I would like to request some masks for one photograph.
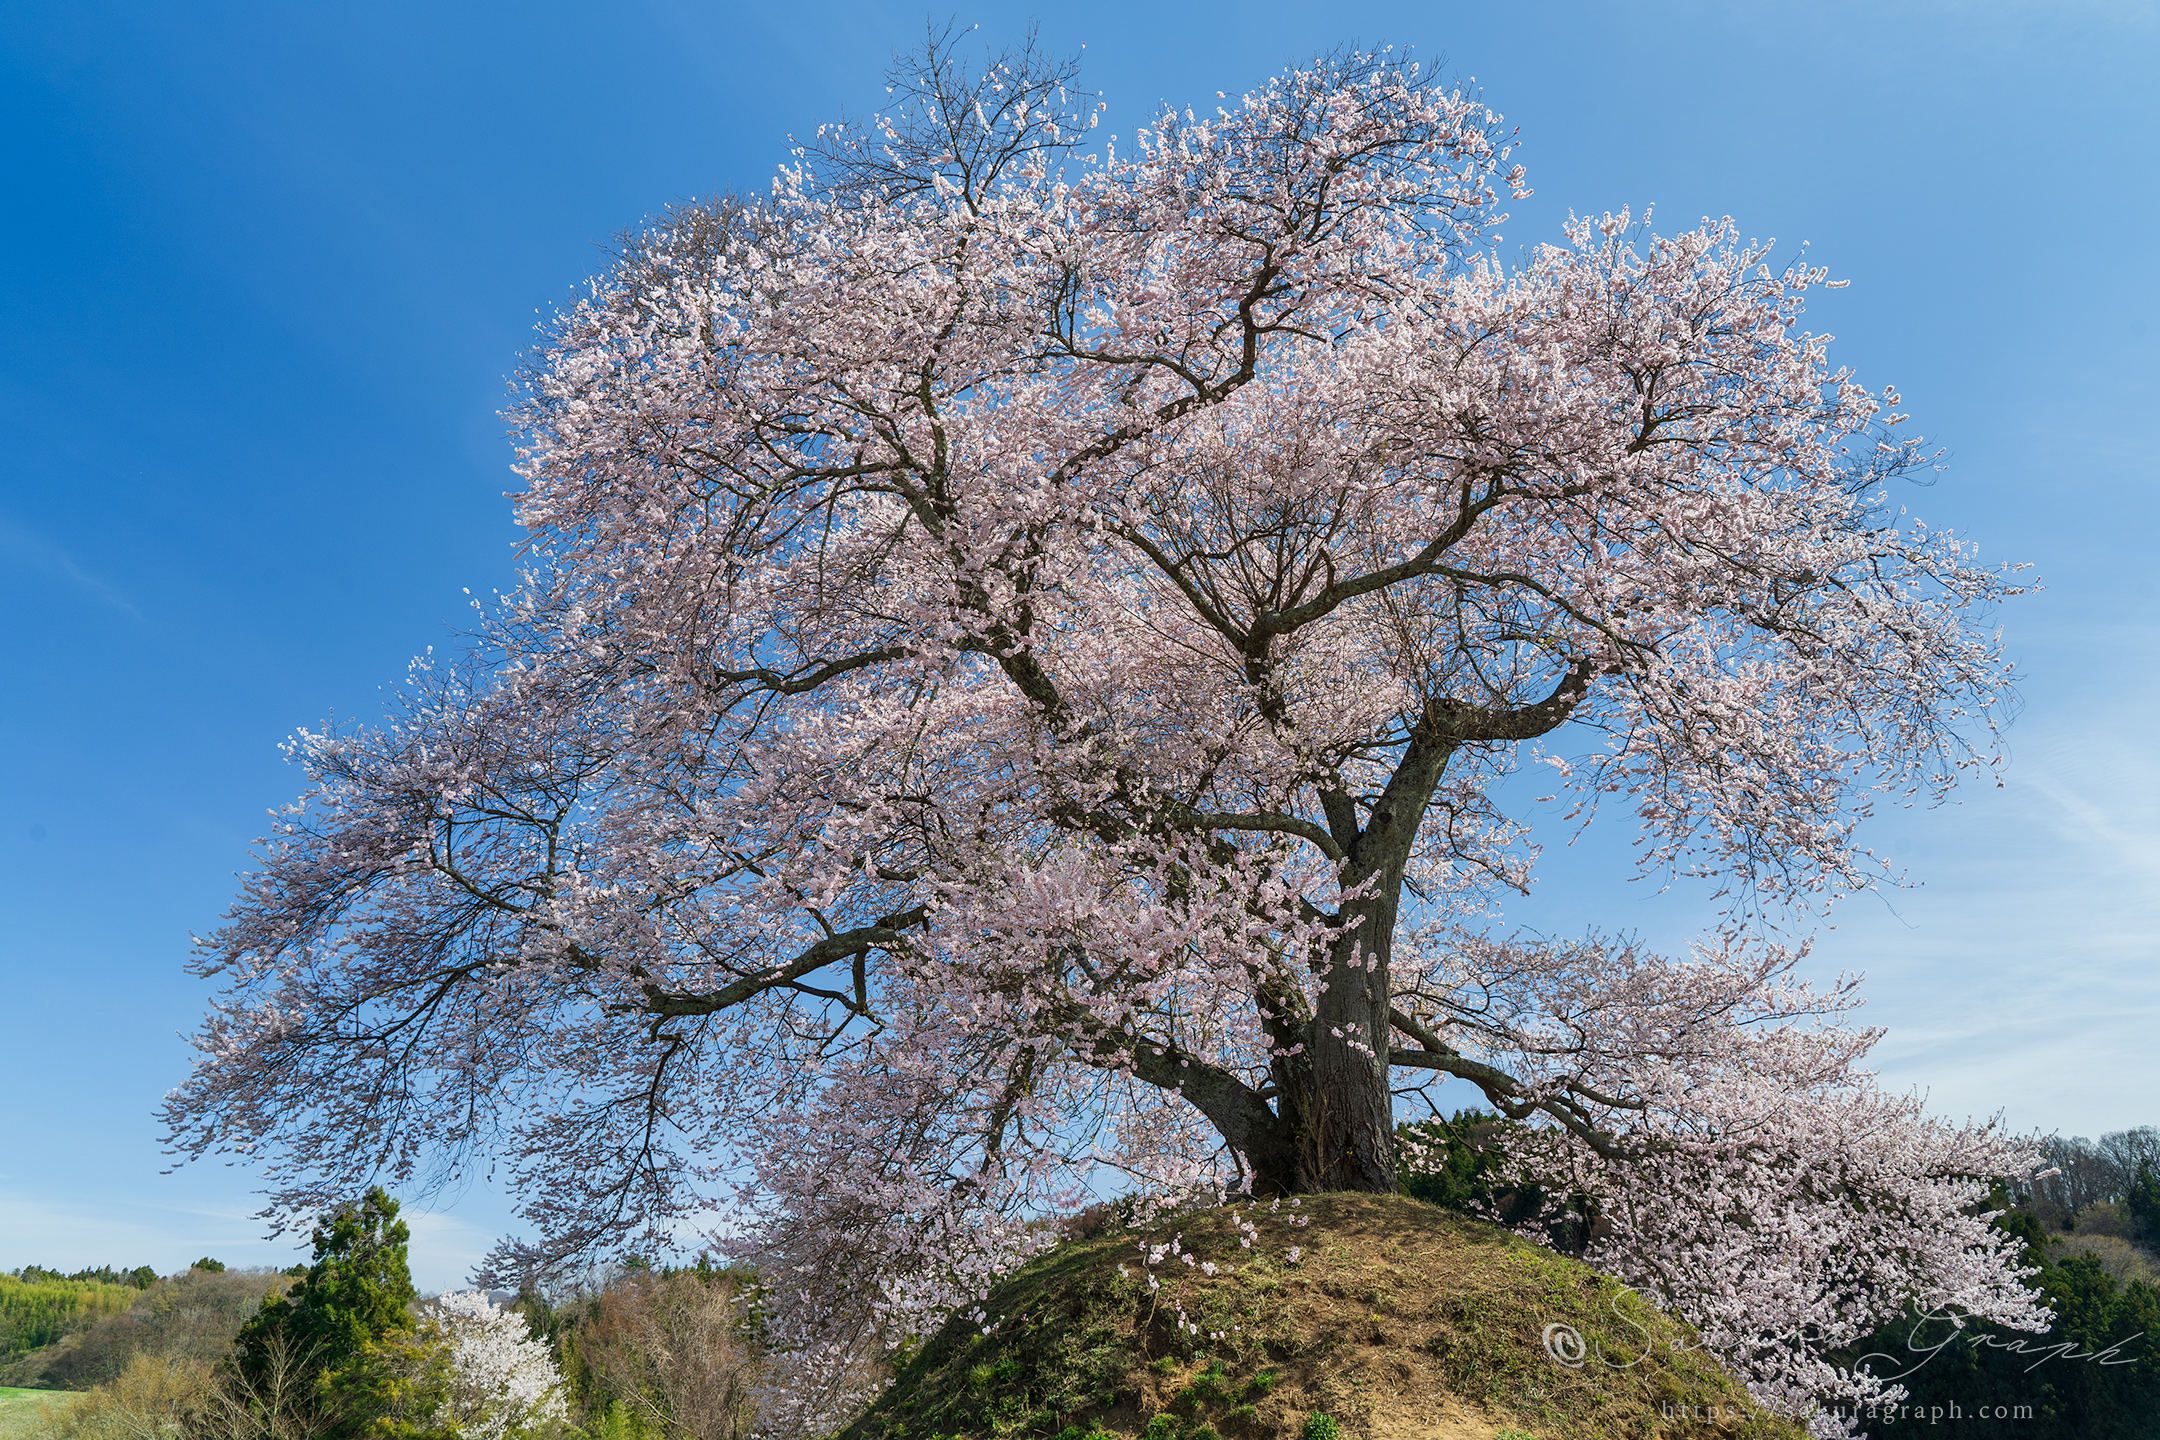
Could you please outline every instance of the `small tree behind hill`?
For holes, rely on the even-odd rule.
[[[2160,1169],[2149,1159],[2140,1162],[2126,1195],[2126,1205],[2138,1228],[2140,1240],[2149,1247],[2160,1248]]]
[[[363,1401],[368,1434],[376,1440],[514,1440],[553,1428],[566,1417],[564,1380],[547,1340],[534,1337],[524,1314],[496,1307],[481,1290],[448,1293],[419,1307],[412,1330],[369,1346],[348,1389]]]

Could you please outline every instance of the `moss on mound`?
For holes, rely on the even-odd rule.
[[[956,1320],[927,1342],[844,1440],[1041,1439],[1274,1440],[1669,1440],[1710,1437],[1799,1440],[1801,1428],[1763,1414],[1682,1326],[1608,1278],[1502,1231],[1401,1197],[1333,1194],[1274,1210],[1257,1203],[1187,1214],[1147,1230],[1114,1229],[1064,1243],[994,1289],[975,1324]],[[1581,1338],[1581,1364],[1558,1364],[1545,1343],[1574,1359],[1568,1332]],[[1179,1247],[1148,1266],[1148,1251],[1175,1241]]]

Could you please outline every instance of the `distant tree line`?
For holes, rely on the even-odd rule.
[[[134,1284],[56,1276],[35,1266],[14,1274],[0,1274],[0,1361],[49,1346],[96,1323],[102,1317],[126,1310],[142,1292]]]
[[[759,1433],[768,1371],[757,1274],[710,1263],[668,1268],[629,1256],[557,1291],[520,1293],[501,1310],[468,1296],[464,1320],[414,1295],[396,1204],[378,1190],[317,1224],[313,1263],[281,1272],[230,1269],[209,1257],[171,1278],[105,1268],[66,1275],[33,1266],[0,1278],[0,1335],[57,1337],[0,1378],[84,1392],[49,1440],[114,1440],[150,1433],[186,1440],[741,1440]],[[1913,1310],[1838,1359],[1897,1376],[1933,1433],[1991,1435],[1981,1407],[2031,1406],[2019,1433],[2031,1440],[2150,1440],[2160,1429],[2160,1285],[2150,1269],[2118,1274],[2109,1243],[2144,1267],[2160,1227],[2160,1133],[2150,1128],[2048,1142],[2048,1174],[1997,1188],[1998,1226],[2016,1237],[2057,1322],[2042,1337]],[[1593,1251],[1604,1224],[1592,1203],[1499,1169],[1504,1116],[1471,1111],[1397,1130],[1400,1185],[1413,1198],[1526,1230],[1565,1253]],[[448,1359],[456,1323],[467,1351],[490,1325],[504,1375],[522,1374],[523,1400],[508,1401],[507,1380],[477,1396]]]
[[[2048,1168],[2059,1171],[2012,1187],[2013,1197],[2049,1230],[2075,1232],[2080,1215],[2099,1205],[2121,1206],[2140,1229],[2140,1240],[2149,1245],[2160,1238],[2160,1128],[2146,1126],[2105,1134],[2096,1142],[2080,1137],[2053,1137],[2043,1147]]]
[[[68,1272],[32,1264],[0,1275],[0,1384],[42,1384],[44,1371],[58,1356],[40,1353],[100,1327],[126,1328],[146,1305],[164,1315],[177,1302],[184,1311],[191,1303],[163,1299],[165,1288],[176,1287],[192,1297],[195,1277],[226,1272],[224,1264],[206,1256],[177,1276],[163,1280],[151,1266],[122,1270],[107,1265]],[[258,1301],[263,1287],[252,1279],[239,1290],[252,1289]],[[258,1277],[272,1273],[264,1270],[243,1273]]]
[[[634,1255],[597,1269],[559,1291],[521,1293],[499,1310],[479,1295],[420,1301],[411,1284],[396,1203],[379,1191],[323,1217],[314,1232],[314,1263],[289,1270],[231,1269],[207,1257],[182,1273],[121,1290],[133,1303],[97,1314],[0,1374],[0,1381],[79,1392],[58,1414],[45,1440],[330,1440],[747,1440],[757,1429],[764,1349],[755,1278],[704,1259],[686,1267],[656,1266]],[[87,1273],[38,1283],[82,1290],[112,1284]],[[498,1360],[476,1388],[467,1358],[486,1350]]]
[[[66,1273],[35,1265],[29,1265],[7,1274],[28,1284],[39,1284],[52,1282],[93,1283],[131,1286],[137,1289],[147,1289],[159,1276],[153,1267],[143,1266],[130,1270],[119,1270],[106,1266]]]
[[[16,1360],[0,1378],[13,1383],[80,1391],[117,1380],[138,1354],[183,1364],[215,1365],[229,1353],[236,1333],[267,1299],[282,1293],[291,1279],[268,1269],[214,1271],[195,1267],[147,1286],[124,1311],[100,1315],[78,1332]]]

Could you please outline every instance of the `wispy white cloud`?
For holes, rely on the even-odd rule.
[[[30,527],[0,511],[0,554],[11,568],[17,567],[59,579],[109,607],[138,619],[142,613],[118,588],[78,563],[66,549]]]
[[[1877,1056],[1887,1082],[1927,1089],[1938,1111],[1962,1115],[2004,1111],[2015,1125],[2092,1134],[2160,1120],[2160,823],[2160,758],[2144,740],[2154,696],[2124,694],[2095,707],[2056,710],[2053,723],[2025,726],[2004,789],[1906,827],[1920,888],[1879,900],[1851,901],[1818,950],[1823,960],[1867,973],[1868,1019],[1889,1031]]]
[[[409,1257],[415,1284],[423,1293],[466,1288],[470,1276],[497,1238],[491,1232],[446,1212],[428,1212],[408,1208],[400,1213],[411,1231]]]

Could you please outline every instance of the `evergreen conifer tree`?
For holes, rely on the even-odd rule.
[[[2126,1188],[2126,1205],[2138,1227],[2138,1238],[2148,1245],[2160,1244],[2160,1173],[2156,1173],[2153,1162],[2148,1159],[2140,1162],[2134,1177]]]
[[[285,1295],[269,1298],[236,1339],[236,1363],[244,1376],[259,1383],[271,1369],[281,1348],[284,1360],[325,1381],[351,1365],[371,1344],[412,1327],[409,1307],[415,1296],[407,1261],[408,1227],[396,1218],[399,1206],[378,1186],[356,1203],[349,1203],[323,1216],[313,1230],[313,1265]]]

